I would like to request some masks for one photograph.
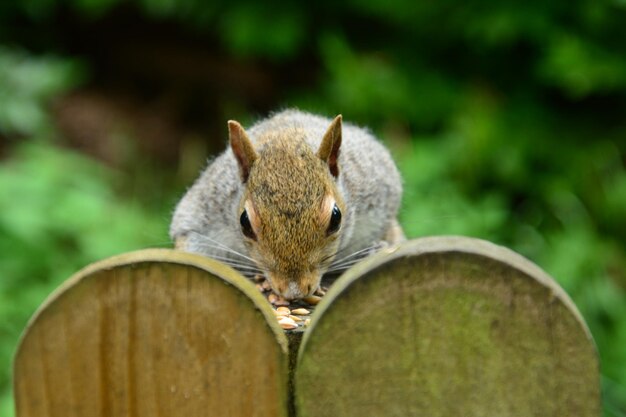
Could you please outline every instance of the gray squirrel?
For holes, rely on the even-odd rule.
[[[286,110],[258,122],[246,131],[237,121],[228,121],[230,148],[212,161],[177,205],[170,228],[170,235],[177,249],[200,254],[224,261],[245,274],[259,273],[267,278],[274,292],[288,300],[304,298],[317,291],[323,273],[344,269],[382,245],[400,242],[405,238],[396,218],[401,200],[402,188],[400,175],[387,149],[366,130],[349,124],[342,125],[341,114],[333,120],[296,110]]]

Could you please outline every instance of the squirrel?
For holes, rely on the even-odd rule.
[[[288,300],[300,299],[312,295],[319,287],[323,273],[344,269],[383,245],[397,243],[405,239],[397,218],[402,192],[401,177],[388,151],[369,131],[350,124],[343,124],[341,114],[332,120],[297,110],[285,110],[255,124],[247,131],[236,121],[228,121],[230,147],[212,161],[176,206],[169,232],[176,249],[200,254],[224,261],[246,275],[262,274],[267,278],[273,291]]]

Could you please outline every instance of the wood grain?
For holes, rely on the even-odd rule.
[[[448,237],[419,239],[384,251],[354,267],[337,281],[315,311],[310,329],[305,333],[299,353],[295,379],[297,416],[378,416],[600,416],[599,374],[597,354],[589,332],[572,302],[550,277],[530,262],[508,250],[476,239]]]
[[[268,305],[251,283],[230,268],[209,259],[170,250],[146,250],[116,257],[90,266],[73,277],[42,306],[31,321],[22,338],[14,363],[14,392],[18,417],[205,416],[285,416],[287,412],[287,341]]]

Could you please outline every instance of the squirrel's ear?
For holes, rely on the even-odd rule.
[[[239,166],[241,178],[244,183],[247,181],[252,165],[258,156],[247,134],[241,125],[236,121],[230,120],[228,123],[230,144]]]
[[[338,159],[342,138],[342,115],[338,115],[331,123],[323,138],[317,153],[317,156],[327,163],[330,171],[333,176],[337,178],[339,174]]]

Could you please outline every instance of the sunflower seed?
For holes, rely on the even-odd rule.
[[[280,326],[284,329],[288,330],[297,328],[298,326],[296,322],[295,321],[288,317],[282,317],[278,322]]]
[[[274,311],[277,316],[289,316],[291,312],[287,307],[282,306],[280,307],[279,307]]]
[[[320,302],[321,298],[321,297],[314,295],[309,296],[304,298],[302,300],[311,305],[316,305]]]

